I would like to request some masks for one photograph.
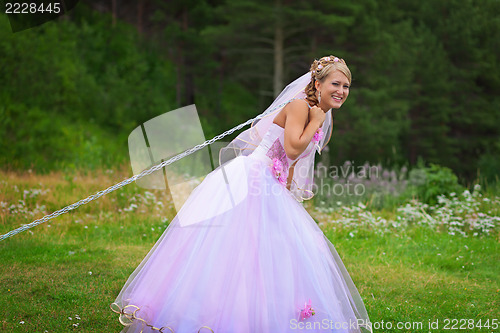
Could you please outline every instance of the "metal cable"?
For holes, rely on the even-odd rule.
[[[263,117],[275,110],[287,104],[290,100],[266,112],[243,123],[238,125],[231,129],[226,131],[203,143],[195,146],[165,161],[153,166],[149,169],[145,170],[140,173],[96,193],[91,195],[86,198],[65,207],[30,223],[8,232],[0,236],[0,241],[2,241],[17,234],[43,223],[58,216],[68,212],[101,197],[102,196],[116,190],[160,169],[174,162],[203,148],[208,145],[213,143],[251,123],[254,121]]]

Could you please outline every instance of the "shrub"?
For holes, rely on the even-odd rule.
[[[409,172],[409,184],[406,195],[413,196],[417,196],[422,201],[431,205],[437,204],[437,196],[445,194],[460,192],[464,191],[464,187],[459,184],[457,177],[450,168],[431,163],[429,167],[422,168],[420,167],[413,169]]]

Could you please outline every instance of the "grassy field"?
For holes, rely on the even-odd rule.
[[[74,211],[0,242],[0,332],[119,332],[122,328],[117,316],[109,308],[128,277],[153,245],[175,214],[170,198],[163,192],[147,191],[131,184]],[[376,326],[375,332],[451,332],[494,332],[494,320],[500,320],[500,258],[498,225],[487,232],[473,236],[447,232],[442,228],[416,223],[408,225],[394,224],[380,228],[361,221],[366,214],[358,214],[347,223],[345,213],[340,210],[317,210],[310,201],[304,204],[335,246],[365,302],[371,320]],[[93,175],[56,173],[47,175],[0,173],[0,230],[1,234],[74,202],[125,178],[129,175],[125,167],[122,171],[104,171]],[[481,208],[490,216],[500,216],[500,202],[498,197],[487,198]],[[379,216],[396,220],[396,210],[371,212],[370,219]],[[405,324],[407,329],[396,329],[397,322]],[[437,324],[438,329],[429,329],[429,323]],[[478,328],[488,323],[490,328]],[[358,226],[352,223],[360,219]]]

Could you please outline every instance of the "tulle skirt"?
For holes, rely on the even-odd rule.
[[[171,332],[182,333],[205,332],[225,333],[244,332],[366,332],[364,325],[368,325],[368,317],[360,296],[333,246],[304,208],[272,174],[265,157],[251,155],[237,157],[207,175],[202,183],[195,188],[176,216],[146,257],[130,277],[111,307],[115,312],[120,313],[120,320],[125,326],[123,332]]]

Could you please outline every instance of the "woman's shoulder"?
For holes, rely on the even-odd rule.
[[[284,129],[286,123],[290,122],[296,124],[295,126],[302,128],[302,129],[306,127],[309,120],[309,113],[310,107],[308,102],[304,99],[296,99],[291,101],[284,107],[280,113],[276,118],[274,122],[279,123]]]
[[[311,107],[307,101],[307,100],[300,98],[291,101],[287,104],[284,111],[286,117],[293,113],[294,116],[307,117],[308,117],[309,111]]]
[[[286,108],[285,113],[287,114],[292,113],[297,114],[308,114],[311,107],[306,99],[299,98],[291,101],[286,105],[285,110]]]
[[[302,98],[298,98],[289,102],[288,105],[289,105],[294,108],[305,109],[309,109],[312,107],[306,99]]]

